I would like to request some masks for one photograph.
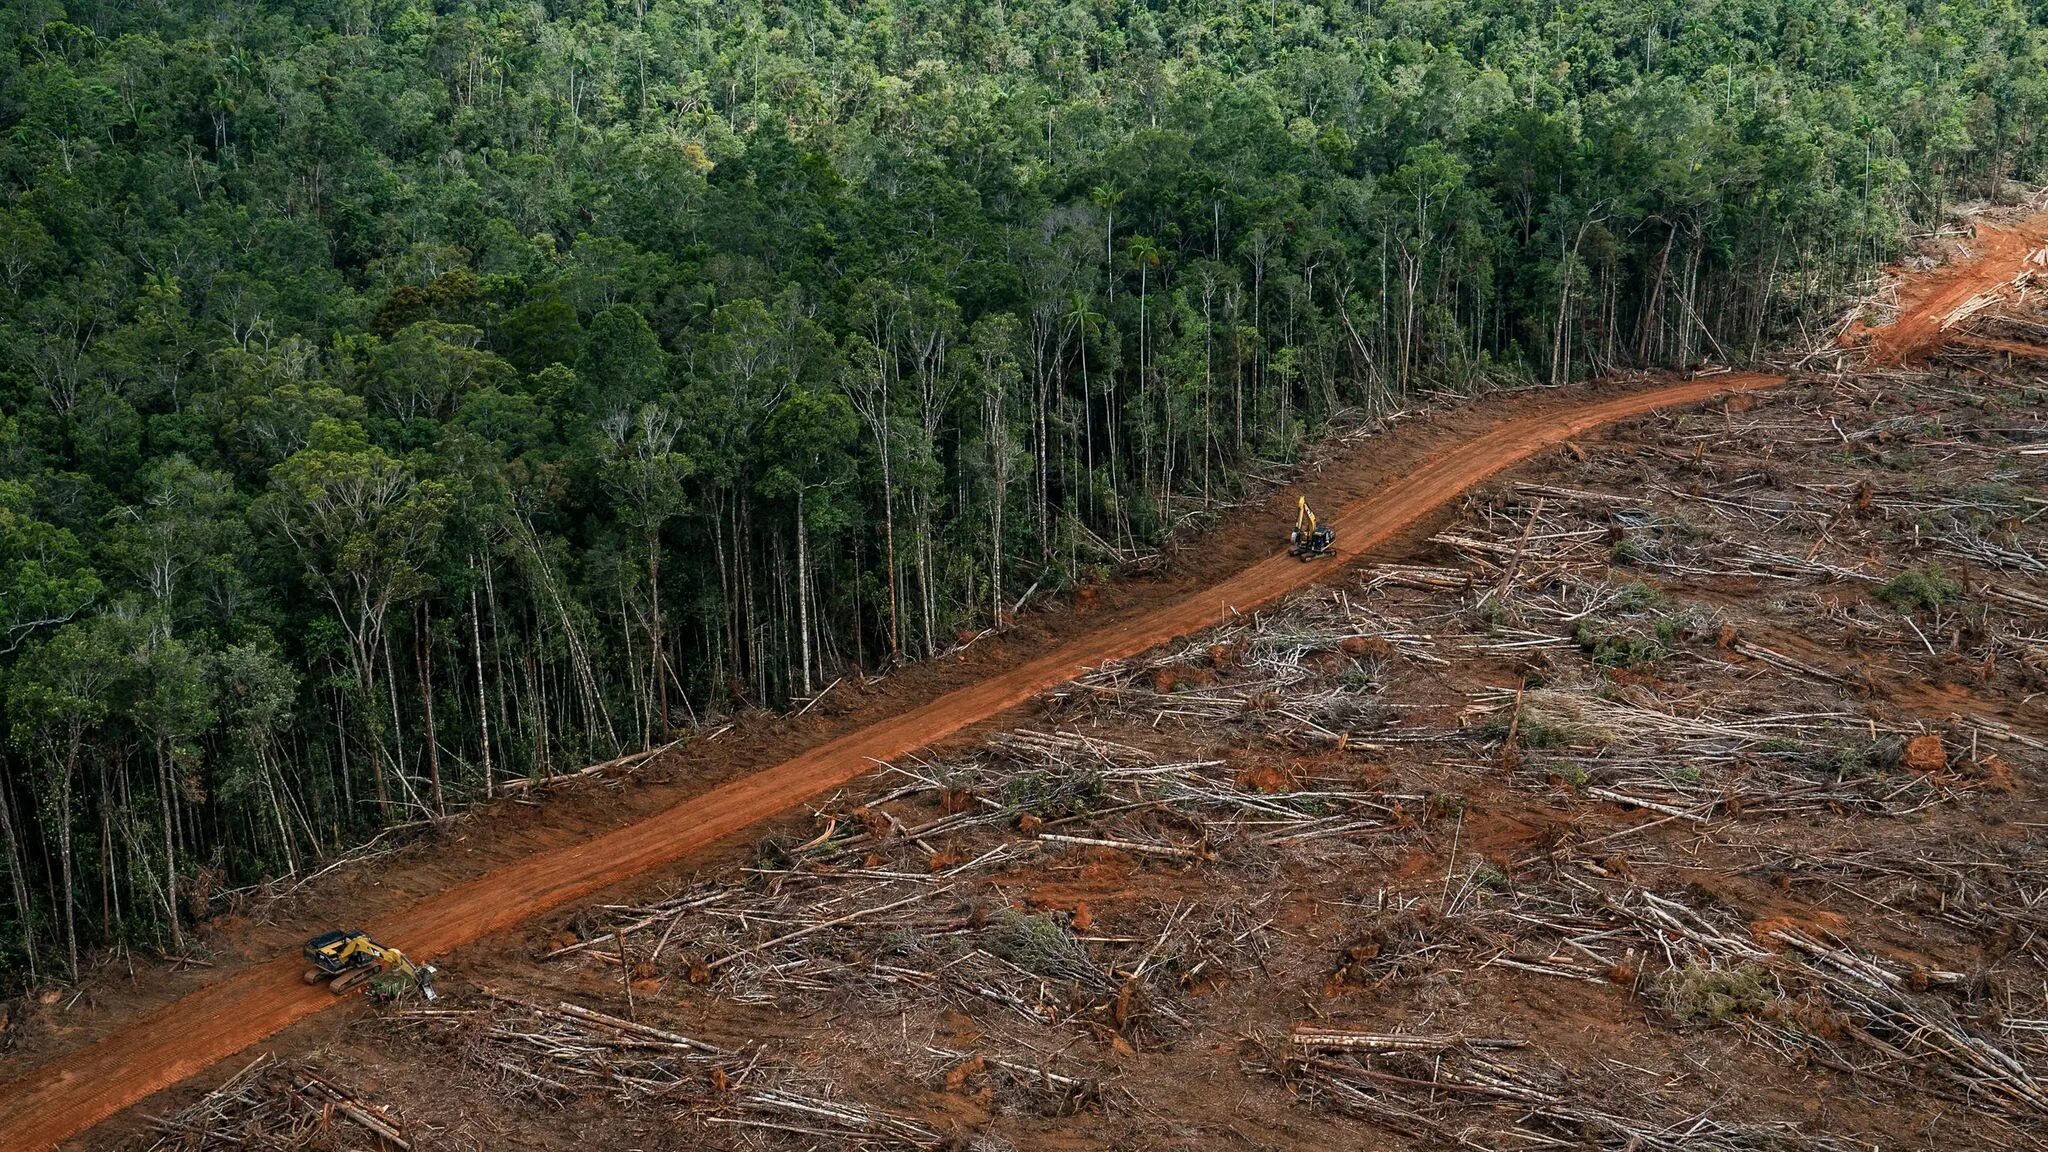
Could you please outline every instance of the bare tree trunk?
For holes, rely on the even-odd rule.
[[[0,777],[0,836],[4,836],[8,868],[14,897],[21,920],[23,948],[31,981],[38,976],[33,911],[25,878],[19,840],[13,822],[9,789],[4,779]]]
[[[1003,520],[1007,495],[1008,471],[1007,433],[1003,417],[1002,391],[999,386],[988,391],[985,421],[988,427],[986,434],[990,446],[992,483],[990,514],[990,588],[993,624],[1001,627],[1003,614]]]
[[[663,671],[663,626],[660,592],[660,557],[659,534],[656,530],[647,533],[647,538],[651,631],[651,673],[655,681],[657,702],[657,726],[663,742],[669,738],[668,680]]]
[[[258,736],[255,752],[280,839],[280,845],[286,856],[289,871],[295,875],[299,868],[298,855],[292,834],[284,813],[280,794],[289,792],[265,747],[270,737]],[[302,813],[300,819],[301,827],[306,826]],[[310,829],[306,829],[311,840]]]
[[[1640,322],[1640,334],[1637,358],[1639,365],[1647,365],[1651,357],[1651,340],[1653,332],[1660,326],[1661,298],[1668,267],[1669,255],[1676,236],[1677,224],[1673,223],[1670,227],[1666,243],[1660,254],[1657,271],[1651,287],[1651,294]]]
[[[75,895],[72,826],[72,786],[83,734],[74,732],[69,740],[58,790],[59,826],[59,855],[68,975],[75,981],[80,974],[75,916]]]
[[[160,732],[155,741],[160,777],[160,809],[163,822],[163,842],[165,861],[165,899],[172,946],[175,951],[183,952],[182,929],[178,905],[177,872],[174,832],[174,798],[173,794],[175,770],[167,746],[169,741]]]
[[[472,645],[478,700],[480,731],[479,749],[487,799],[493,798],[495,789],[492,759],[489,708],[482,656],[480,615],[474,584],[470,590],[472,614]]]
[[[812,627],[808,586],[810,566],[806,514],[805,488],[799,483],[796,495],[796,531],[797,553],[796,594],[797,600],[802,692],[806,696],[811,695],[813,680]]]
[[[431,801],[435,815],[444,815],[446,810],[439,761],[438,735],[434,709],[431,679],[432,672],[431,655],[432,641],[431,618],[422,600],[417,609],[420,627],[417,631],[417,660],[426,736],[426,752],[430,786]]]
[[[393,725],[391,748],[392,766],[402,788],[410,797],[413,793],[411,782],[407,775],[403,753],[402,721],[396,688],[396,678],[387,635],[383,643],[383,653],[387,686],[387,694]]]
[[[374,653],[367,648],[365,640],[358,638],[354,644],[360,697],[359,713],[364,735],[367,742],[367,756],[373,771],[373,783],[380,820],[389,817],[390,797],[384,769],[385,745],[374,729]]]

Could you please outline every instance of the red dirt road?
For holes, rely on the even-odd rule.
[[[935,698],[909,712],[830,741],[766,770],[727,784],[646,820],[500,868],[368,927],[418,957],[435,957],[688,855],[867,773],[881,762],[952,736],[1106,661],[1124,658],[1262,605],[1322,577],[1332,567],[1276,554],[1213,586],[1073,641],[1052,653]],[[100,1041],[36,1068],[0,1091],[0,1151],[45,1149],[341,1000],[298,980],[301,961],[288,954],[236,973],[140,1018]],[[1662,408],[1698,403],[1721,394],[1770,388],[1783,378],[1750,374],[1727,374],[1635,392],[1579,407],[1518,418],[1434,454],[1406,475],[1334,517],[1340,565],[1382,544],[1489,476],[1590,429]]]
[[[1939,348],[1944,341],[1943,326],[1961,307],[1979,295],[2006,289],[2048,239],[2048,216],[2036,216],[2009,228],[1980,223],[1973,240],[1976,258],[1944,265],[1923,275],[1905,275],[1899,283],[1897,317],[1891,324],[1875,328],[1852,327],[1842,338],[1845,345],[1868,339],[1867,358],[1872,365],[1884,366],[1918,362]]]

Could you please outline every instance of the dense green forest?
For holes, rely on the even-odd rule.
[[[1241,491],[1246,474],[1295,458],[1334,414],[1385,409],[1417,393],[1750,356],[1781,337],[1822,326],[1914,224],[2043,171],[2048,9],[2040,0],[1267,0],[260,0],[14,0],[0,18],[0,974],[68,977],[95,945],[175,949],[218,891],[309,866],[375,831],[487,797],[499,781],[575,768],[742,707],[799,700],[845,671],[927,656],[1019,601],[1132,555]]]

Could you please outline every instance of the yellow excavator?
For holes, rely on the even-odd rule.
[[[385,1002],[396,1000],[414,986],[429,1003],[437,998],[432,984],[436,969],[429,965],[415,965],[397,949],[382,946],[361,930],[330,931],[305,941],[303,955],[312,966],[302,976],[307,985],[326,981],[331,992],[341,996],[367,983],[370,996]]]
[[[1317,518],[1306,502],[1305,496],[1298,496],[1296,525],[1290,535],[1289,554],[1305,562],[1329,555],[1333,549],[1335,535],[1333,529],[1319,526]]]

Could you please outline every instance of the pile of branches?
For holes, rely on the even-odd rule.
[[[1852,1152],[1862,1146],[1826,1136],[1807,1135],[1790,1125],[1719,1121],[1704,1113],[1683,1114],[1643,1096],[1657,1119],[1639,1117],[1614,1110],[1618,1101],[1633,1093],[1619,1076],[1610,1091],[1596,1091],[1562,1066],[1505,1055],[1528,1046],[1522,1039],[1455,1035],[1379,1034],[1299,1027],[1288,1038],[1282,1073],[1314,1098],[1436,1146],[1499,1151],[1550,1147],[1642,1152],[1789,1150]],[[1483,1109],[1488,1118],[1474,1123],[1469,1114]]]
[[[807,843],[780,848],[738,879],[705,882],[653,903],[600,907],[607,921],[549,956],[625,966],[648,975],[673,974],[742,1002],[819,1005],[846,993],[882,1001],[917,996],[957,1007],[994,1007],[1034,1023],[1075,1027],[1102,1040],[1149,1041],[1180,1033],[1188,1024],[1176,1006],[1186,989],[1206,980],[1256,971],[1266,951],[1260,905],[1135,900],[1118,909],[1113,929],[1083,909],[1033,903],[1031,879],[1068,854],[1148,861],[1174,869],[1229,863],[1260,868],[1275,850],[1343,842],[1395,826],[1381,796],[1305,781],[1295,790],[1273,794],[1241,782],[1216,761],[1162,763],[1135,748],[1070,734],[1018,731],[989,742],[987,760],[889,770],[906,783],[850,810],[819,814],[825,828]]]
[[[1655,505],[1643,495],[1621,495],[1532,484],[1517,485],[1512,496],[1473,507],[1466,520],[1432,538],[1478,574],[1475,584],[1495,596],[1559,586],[1607,584],[1611,569],[1621,567],[1692,579],[1734,578],[1816,583],[1877,578],[1866,562],[1824,545],[1803,552],[1770,546],[1769,533],[1786,528],[1826,529],[1844,505],[1840,494],[1809,501],[1747,475],[1724,487],[1679,488],[1652,482],[1646,491],[1701,505],[1710,518],[1734,522],[1741,530],[1724,538]],[[1599,610],[1597,604],[1578,610],[1578,616]]]
[[[1969,974],[1907,966],[1859,950],[1820,926],[1780,920],[1741,924],[1723,911],[1696,907],[1680,896],[1637,888],[1592,860],[1580,860],[1581,876],[1561,871],[1554,886],[1513,882],[1483,866],[1470,870],[1437,914],[1419,906],[1420,899],[1386,906],[1346,952],[1334,982],[1375,987],[1424,976],[1450,962],[1466,970],[1492,967],[1603,986],[1622,986],[1679,1027],[1727,1027],[1794,1060],[1818,1063],[1894,1089],[1909,1086],[2033,1124],[2048,1116],[2048,1021],[2005,1018]],[[1590,1131],[1574,1138],[1605,1141]]]
[[[679,1119],[711,1127],[748,1130],[797,1138],[806,1145],[828,1139],[832,1147],[851,1149],[935,1149],[945,1144],[940,1134],[912,1119],[830,1096],[829,1085],[812,1084],[793,1069],[753,1052],[731,1050],[684,1035],[566,1002],[545,1006],[500,997],[494,1006],[472,1010],[420,1009],[402,1013],[399,1019],[424,1028],[448,1031],[466,1038],[465,1059],[507,1096],[559,1102],[587,1094],[601,1094],[625,1103],[651,1102],[672,1108]]]
[[[1877,1081],[1911,1085],[2039,1123],[2048,1113],[2048,1073],[2039,1051],[1998,1045],[1986,1038],[1974,983],[1966,974],[1904,965],[1859,951],[1819,926],[1767,920],[1744,926],[1722,912],[1694,907],[1676,895],[1654,893],[1614,879],[1603,883],[1560,873],[1561,888],[1547,892],[1519,889],[1507,900],[1482,885],[1466,886],[1465,930],[1493,946],[1485,964],[1597,983],[1623,983],[1685,1025],[1729,1024],[1783,1052]]]
[[[369,1146],[407,1152],[413,1147],[401,1122],[388,1110],[363,1100],[355,1091],[303,1067],[280,1065],[266,1053],[195,1103],[171,1116],[148,1118],[155,1139],[139,1146],[154,1152],[209,1152],[216,1149],[274,1150],[281,1152]]]
[[[1911,537],[1915,550],[1963,569],[2000,573],[2012,583],[1974,589],[2008,612],[2037,613],[2046,605],[2024,583],[2048,573],[2048,502],[2029,495],[2029,485],[1989,478],[1881,489],[1856,480],[1798,482],[1751,468],[1712,482],[1638,484],[1638,491],[1697,509],[1704,525],[1660,509],[1645,495],[1622,495],[1530,484],[1516,485],[1513,496],[1475,506],[1461,524],[1434,537],[1469,568],[1465,586],[1484,589],[1477,604],[1513,593],[1603,584],[1615,566],[1681,579],[1745,578],[1801,586],[1848,583],[1879,591],[1901,574],[1868,558],[1896,548],[1896,537]],[[1853,621],[1859,644],[1921,647],[1952,630],[1941,618],[1922,636],[1880,614]],[[1841,436],[1846,443],[1889,441],[1926,421],[1916,415],[1886,419]],[[1600,610],[1589,603],[1549,614],[1572,621]],[[2048,439],[2048,423],[2034,429],[2000,429],[2003,434]],[[1968,621],[1973,631],[1998,631],[1990,622]],[[1954,443],[1974,444],[1967,430]]]
[[[1758,845],[1763,858],[1749,869],[1792,887],[1816,885],[1853,899],[1856,904],[1921,917],[1960,929],[1982,943],[1997,962],[2029,961],[2039,973],[2048,974],[2048,837],[2032,836],[2007,842],[1988,838],[1936,852],[1919,842],[1883,848],[1813,847],[1776,844]],[[2006,1026],[2015,1022],[2008,1012]]]
[[[1434,640],[1409,621],[1376,615],[1356,603],[1345,589],[1317,587],[1291,598],[1283,608],[1205,633],[1202,642],[1168,650],[1149,659],[1107,664],[1045,695],[1046,704],[1058,714],[1142,717],[1149,726],[1234,724],[1305,746],[1352,746],[1372,739],[1391,719],[1379,695],[1396,661],[1443,665]]]
[[[1560,687],[1524,690],[1488,689],[1476,694],[1474,707],[1490,718],[1486,729],[1513,740],[1521,773],[1570,786],[1586,797],[1654,812],[1671,819],[1703,824],[1718,817],[1815,815],[1852,811],[1898,817],[1921,811],[1945,799],[1948,792],[1935,775],[1893,770],[1909,732],[1880,728],[1861,713],[1825,711],[1762,716],[1719,713],[1702,707],[1684,716],[1593,687],[1575,690]]]

